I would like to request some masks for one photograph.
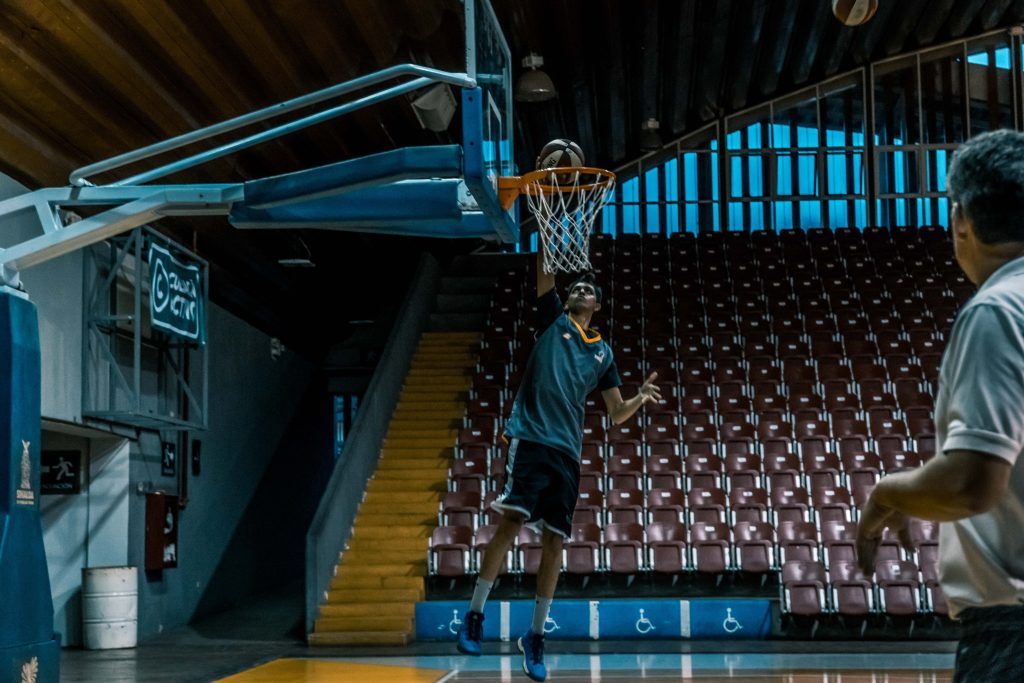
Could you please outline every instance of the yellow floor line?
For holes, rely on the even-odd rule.
[[[349,663],[312,659],[285,659],[276,660],[219,680],[215,683],[397,683],[435,683],[451,672],[435,669],[420,669],[401,666]]]

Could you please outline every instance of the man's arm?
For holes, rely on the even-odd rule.
[[[653,383],[657,378],[657,373],[653,372],[639,389],[637,395],[627,400],[624,400],[618,387],[611,388],[603,391],[602,396],[606,404],[607,413],[614,424],[621,424],[634,415],[644,403],[661,400],[660,389]]]
[[[537,296],[538,298],[555,288],[555,275],[545,272],[544,266],[545,260],[543,246],[539,244],[538,248],[536,261],[537,281]]]
[[[866,574],[873,572],[876,552],[883,530],[889,528],[898,533],[905,546],[909,546],[908,517],[947,522],[966,518],[988,511],[997,503],[1007,490],[1012,468],[1007,460],[982,452],[965,450],[951,450],[944,455],[938,454],[922,467],[885,476],[873,489],[861,513],[857,541],[858,563]]]

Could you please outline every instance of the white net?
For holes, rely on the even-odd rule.
[[[614,184],[614,176],[579,170],[553,169],[524,185],[521,192],[526,195],[527,206],[537,219],[539,240],[545,255],[545,269],[548,273],[585,271],[591,269],[589,258],[589,243],[592,227]]]

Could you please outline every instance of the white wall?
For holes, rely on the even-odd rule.
[[[86,567],[103,566],[124,566],[128,560],[129,498],[129,445],[128,440],[71,428],[75,435],[54,431],[62,427],[52,426],[42,431],[42,450],[75,450],[82,453],[82,485],[80,494],[42,495],[40,507],[54,610],[54,629],[62,635],[62,644],[81,645],[81,570]]]
[[[270,338],[213,303],[208,308],[209,391],[207,408],[209,429],[189,435],[202,441],[202,474],[190,479],[190,505],[180,514],[179,567],[148,576],[144,572],[145,499],[138,487],[176,492],[177,480],[160,475],[159,433],[139,430],[137,438],[98,437],[82,431],[83,254],[79,251],[22,272],[22,281],[38,311],[42,360],[42,416],[64,424],[61,434],[46,431],[44,448],[79,448],[86,454],[89,476],[80,496],[46,496],[41,509],[57,626],[67,644],[80,642],[80,577],[82,567],[128,564],[140,567],[139,638],[189,622],[201,599],[208,604],[221,604],[210,581],[279,443],[312,376],[313,366],[289,351],[275,361],[270,358]],[[6,247],[42,234],[33,212],[0,220],[0,247]],[[0,200],[26,191],[24,187],[0,174]],[[248,577],[241,571],[232,588],[248,586]],[[252,548],[254,558],[273,549]],[[183,458],[178,467],[189,468]]]

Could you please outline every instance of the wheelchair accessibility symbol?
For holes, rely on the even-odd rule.
[[[544,634],[551,633],[560,628],[555,620],[549,615],[546,620],[544,624]]]
[[[645,617],[645,609],[641,608],[639,610],[639,618],[636,622],[635,627],[637,631],[642,634],[646,634],[656,629],[651,621]]]
[[[459,617],[458,610],[453,608],[453,616],[447,627],[451,634],[457,634],[462,623]],[[438,630],[443,630],[446,626],[442,624],[438,626]]]
[[[722,625],[723,629],[728,633],[734,633],[743,628],[741,623],[733,617],[731,608],[727,608],[727,615]]]

